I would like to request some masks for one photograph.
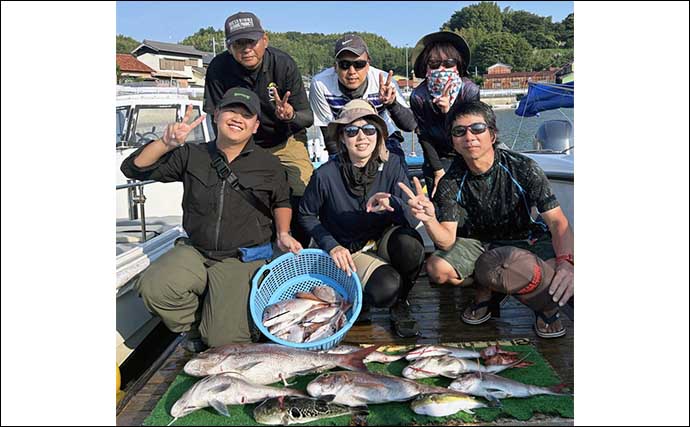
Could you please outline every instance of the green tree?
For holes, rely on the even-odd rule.
[[[119,66],[119,65],[116,64],[116,83],[118,83],[119,85],[121,78],[121,70]]]
[[[523,37],[503,32],[490,34],[477,46],[476,55],[471,62],[479,68],[480,72],[485,72],[488,67],[498,62],[501,62],[512,66],[514,71],[529,71],[532,67],[532,53],[533,49]]]
[[[526,11],[512,11],[506,8],[503,13],[503,25],[504,31],[509,32],[515,35],[520,35],[526,39],[532,47],[539,48],[554,48],[558,46],[554,25],[551,21],[551,17],[542,17]]]
[[[217,54],[225,50],[225,39],[224,30],[217,30],[210,26],[209,27],[200,29],[195,33],[193,35],[189,36],[182,40],[181,44],[192,46],[199,50],[207,52],[213,52],[213,40],[215,37],[216,47],[216,52]]]
[[[116,37],[116,53],[129,54],[141,44],[140,42],[130,37],[118,34]]]
[[[470,28],[481,29],[488,32],[497,32],[502,31],[503,26],[501,10],[495,2],[482,2],[481,3],[467,6],[456,12],[450,18],[442,27],[446,27],[452,30],[459,30],[465,28]]]
[[[554,24],[554,31],[556,39],[563,47],[568,48],[574,48],[574,14],[570,13],[561,23]]]

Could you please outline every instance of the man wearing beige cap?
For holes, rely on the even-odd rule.
[[[339,117],[340,112],[346,103],[354,99],[363,99],[372,104],[386,125],[388,134],[386,145],[392,151],[404,157],[404,153],[400,147],[403,138],[398,129],[407,132],[415,131],[416,124],[412,111],[400,91],[391,71],[387,73],[370,65],[371,57],[365,41],[357,34],[345,34],[336,41],[334,53],[335,64],[331,67],[314,76],[310,85],[309,101],[315,117],[314,124],[320,128],[324,137],[327,150],[331,155],[337,153],[337,141],[328,140],[326,128],[331,121]]]
[[[274,47],[269,46],[268,36],[262,27],[258,17],[251,12],[239,12],[228,17],[225,23],[225,31],[227,50],[216,56],[210,63],[205,80],[204,111],[213,114],[219,102],[228,89],[235,87],[242,87],[251,90],[259,97],[261,108],[261,118],[260,125],[254,137],[255,143],[278,157],[287,175],[291,193],[291,202],[295,211],[311,176],[313,169],[306,147],[306,129],[313,124],[313,115],[311,111],[300,73],[294,60],[286,53]],[[292,231],[297,239],[305,246],[309,243],[298,224],[293,222]],[[214,121],[214,132],[217,127]]]

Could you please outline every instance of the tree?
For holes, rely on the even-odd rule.
[[[532,53],[533,49],[523,37],[504,32],[488,34],[476,49],[476,55],[472,62],[475,65],[484,72],[490,66],[498,62],[505,63],[512,66],[514,71],[529,71],[532,67]]]
[[[554,24],[554,30],[555,36],[557,41],[566,48],[574,48],[574,14],[570,13],[561,23]]]
[[[116,37],[116,53],[124,53],[129,54],[141,44],[140,42],[130,37],[118,34]]]
[[[215,37],[216,47],[216,52],[217,54],[226,49],[225,44],[225,39],[224,30],[217,30],[210,26],[209,27],[200,29],[195,33],[193,35],[189,36],[182,40],[181,44],[192,46],[201,51],[208,52],[213,52],[213,40]]]
[[[551,21],[551,17],[542,17],[526,11],[516,11],[504,10],[503,17],[503,30],[516,35],[520,35],[526,39],[532,47],[539,48],[554,48],[558,46],[554,26]]]
[[[119,85],[120,82],[121,76],[121,70],[119,66],[119,65],[116,64],[116,81]]]
[[[449,21],[445,23],[442,27],[446,27],[451,30],[470,29],[468,28],[481,29],[488,32],[498,32],[502,31],[503,26],[501,10],[496,3],[490,2],[480,2],[482,3],[467,6],[456,12],[452,15]]]

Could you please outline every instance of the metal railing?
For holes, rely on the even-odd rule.
[[[143,181],[129,180],[129,178],[127,184],[116,185],[116,190],[128,189],[128,204],[129,220],[135,220],[140,218],[141,222],[141,230],[142,234],[141,241],[146,242],[146,226],[145,209],[144,205],[146,201],[143,187],[156,182],[157,181],[151,180]],[[139,208],[137,213],[137,207]]]

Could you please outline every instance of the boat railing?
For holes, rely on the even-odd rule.
[[[127,189],[128,193],[128,209],[129,219],[132,220],[140,219],[142,236],[140,241],[145,242],[147,234],[146,229],[145,206],[146,198],[144,194],[144,186],[157,182],[153,180],[141,181],[128,179],[126,184],[121,184],[116,186],[116,190],[120,190]]]

